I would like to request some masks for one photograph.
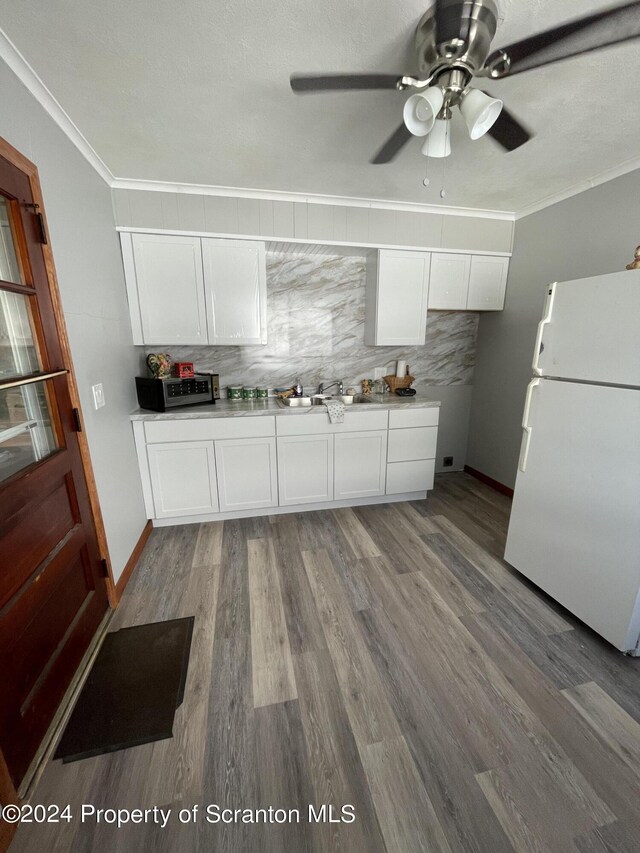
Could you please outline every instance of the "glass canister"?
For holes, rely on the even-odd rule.
[[[227,386],[227,398],[230,400],[239,400],[243,398],[243,386],[238,385],[236,386]]]

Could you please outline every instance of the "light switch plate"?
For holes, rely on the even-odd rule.
[[[94,407],[97,411],[100,408],[105,406],[105,401],[103,387],[102,382],[92,386],[92,390],[94,403]]]
[[[383,378],[386,374],[385,368],[381,367],[378,367],[374,368],[374,379],[379,379]]]

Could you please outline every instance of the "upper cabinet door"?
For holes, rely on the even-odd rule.
[[[428,307],[432,309],[449,310],[467,310],[467,297],[471,263],[470,255],[447,253],[434,253],[432,257]]]
[[[266,301],[266,257],[264,244],[256,241],[244,241],[204,238],[202,244],[209,339],[211,345],[258,345],[267,343]]]
[[[509,257],[498,257],[474,255],[472,258],[467,305],[468,310],[503,310],[504,303]]]
[[[366,317],[365,326],[365,344],[378,346],[420,345],[425,343],[430,261],[432,256],[426,252],[379,250],[376,256],[370,260],[367,266]]]
[[[200,239],[196,237],[147,234],[132,234],[131,239],[132,258],[128,255],[126,242],[123,238],[123,248],[134,334],[134,343],[155,344],[207,344],[207,329]],[[132,288],[137,289],[137,302],[139,306],[139,317],[134,319],[135,306],[132,299]],[[128,268],[132,259],[134,267],[134,282]]]

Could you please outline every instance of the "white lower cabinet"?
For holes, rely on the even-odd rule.
[[[390,495],[414,492],[422,492],[433,489],[435,468],[435,458],[430,460],[406,461],[387,464],[386,494]]]
[[[390,413],[386,481],[386,494],[390,495],[414,492],[423,492],[432,489],[434,484],[435,462],[437,443],[437,427],[439,420],[439,407],[399,410]]]
[[[230,512],[251,509],[278,506],[277,486],[276,441],[272,436],[252,439],[245,438],[214,441],[220,512]]]
[[[334,435],[301,435],[279,436],[277,440],[278,464],[278,486],[280,507],[330,501],[334,499],[333,467]]]
[[[334,457],[334,499],[338,500],[383,495],[385,490],[387,441],[387,430],[335,434]]]
[[[213,441],[197,441],[195,442],[176,442],[152,444],[147,446],[147,452],[155,513],[155,517],[162,518],[218,512],[219,508],[216,484],[216,466]]]
[[[165,524],[197,521],[200,516],[240,517],[245,515],[270,513],[272,507],[299,507],[336,502],[348,505],[385,501],[384,496],[423,493],[433,487],[439,408],[421,407],[391,411],[363,408],[345,413],[344,423],[330,424],[326,413],[310,412],[280,419],[270,415],[247,418],[204,418],[162,419],[133,423],[147,516]]]

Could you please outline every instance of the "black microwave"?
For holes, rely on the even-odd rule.
[[[178,378],[172,377],[162,378],[136,377],[136,387],[139,407],[154,411],[163,412],[173,407],[193,405],[208,403],[215,404],[215,399],[212,392],[212,375],[195,374],[193,378]]]

